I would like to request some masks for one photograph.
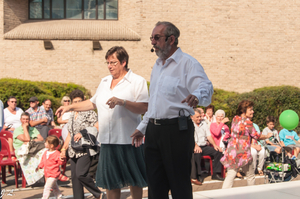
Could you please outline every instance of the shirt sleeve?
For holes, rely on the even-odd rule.
[[[140,123],[136,129],[140,131],[141,133],[145,134],[147,126],[149,121],[148,112],[146,112],[143,117],[143,119]]]
[[[93,104],[96,104],[96,100],[100,89],[101,83],[101,81],[97,89],[95,94],[94,95],[90,100]]]
[[[284,142],[284,135],[285,137],[284,133],[285,134],[283,130],[282,129],[279,133],[279,136],[280,140]]]
[[[135,101],[138,102],[147,102],[149,101],[149,97],[147,83],[145,79],[143,78],[141,78],[141,81],[137,82],[136,81],[135,88]]]
[[[211,102],[211,98],[214,91],[213,90],[213,86],[211,82],[208,78],[203,68],[199,62],[196,63],[193,63],[187,75],[187,87],[190,93],[198,98],[200,107],[201,106],[207,106],[212,103]]]
[[[47,117],[48,118],[45,110],[43,108],[42,113],[42,118]]]
[[[42,158],[39,165],[38,166],[39,168],[43,168],[44,166],[45,157],[45,153],[47,153],[47,151],[45,151],[42,156]]]

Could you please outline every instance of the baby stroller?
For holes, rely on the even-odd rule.
[[[296,177],[300,173],[299,170],[299,166],[298,168],[297,163],[294,159],[290,159],[287,155],[286,157],[286,151],[288,150],[292,150],[288,147],[282,147],[282,154],[278,154],[274,151],[270,151],[265,145],[266,157],[264,169],[265,179],[265,183],[274,183],[290,181]]]

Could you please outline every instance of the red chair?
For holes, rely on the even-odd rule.
[[[17,161],[13,160],[12,157],[10,150],[8,141],[5,138],[1,137],[0,136],[1,146],[1,151],[5,151],[6,149],[8,155],[6,159],[3,158],[5,157],[1,157],[0,162],[0,164],[2,172],[2,182],[3,184],[6,183],[6,166],[12,166],[14,167],[14,171],[15,179],[16,188],[18,188],[18,172],[20,167],[18,166]]]
[[[0,137],[2,137],[6,139],[8,141],[9,138],[13,140],[13,134],[9,131],[2,130],[1,132],[0,130]],[[8,155],[6,150],[2,151],[0,153],[1,156],[7,157]],[[11,155],[14,156],[15,156],[15,152],[13,151],[11,151]]]
[[[208,159],[210,163],[210,172],[212,177],[213,173],[213,168],[212,161],[211,157],[207,155],[208,156],[202,156],[202,158],[203,160]],[[224,179],[225,177],[225,172],[226,174],[225,168],[222,164],[222,169],[221,174]]]
[[[48,133],[48,135],[54,135],[58,137],[59,139],[61,137],[62,129],[51,129]]]

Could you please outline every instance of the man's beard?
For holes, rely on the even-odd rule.
[[[171,44],[170,46],[167,42],[164,48],[157,47],[159,46],[153,46],[159,49],[156,51],[156,54],[160,59],[165,60],[167,59],[171,50]]]

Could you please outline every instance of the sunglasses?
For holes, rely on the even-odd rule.
[[[70,100],[64,100],[64,102],[70,102]]]

